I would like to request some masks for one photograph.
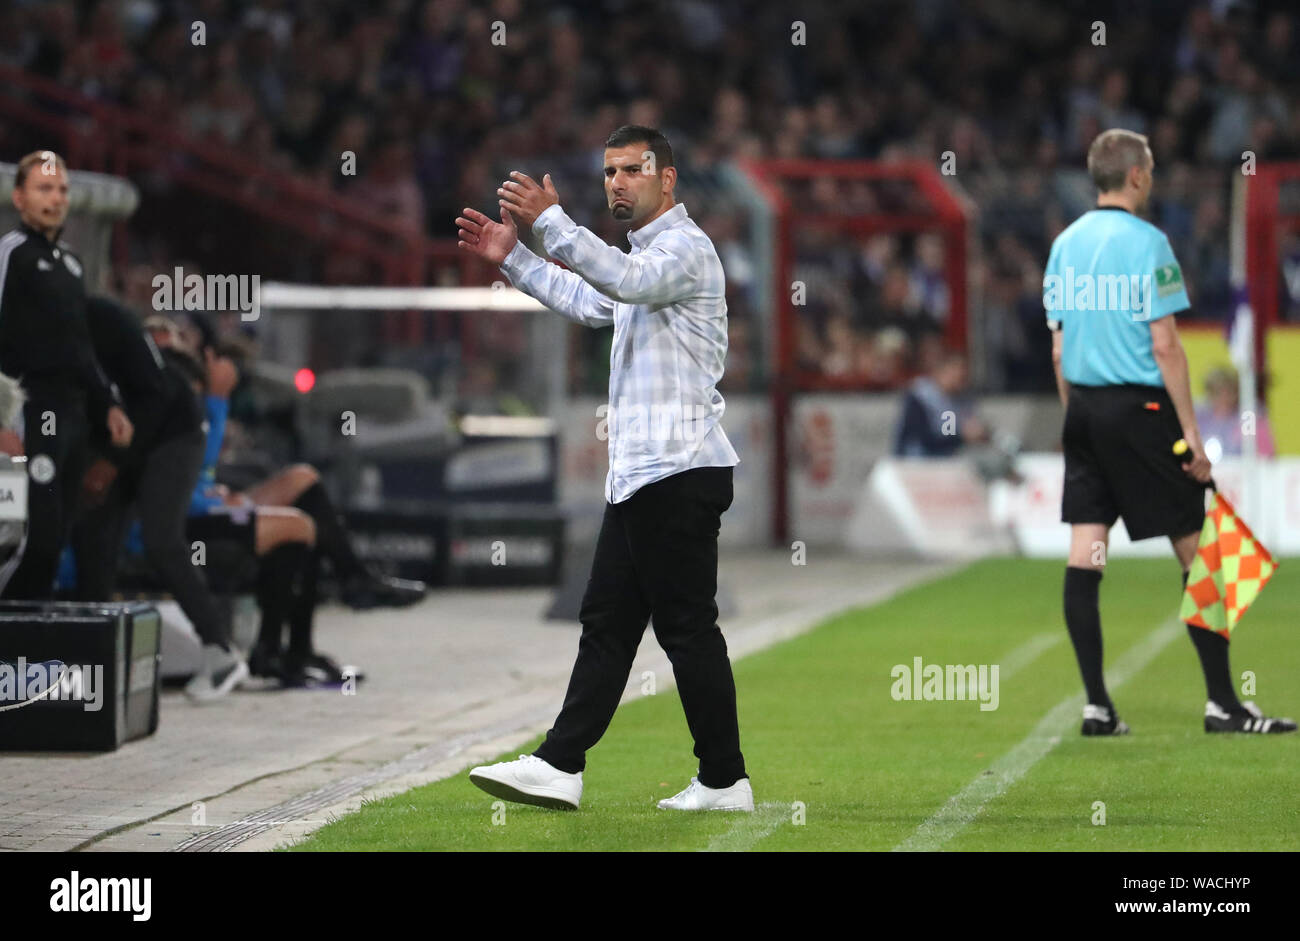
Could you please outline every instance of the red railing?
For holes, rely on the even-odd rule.
[[[1300,161],[1262,163],[1257,165],[1255,175],[1249,178],[1246,201],[1246,238],[1247,298],[1254,315],[1254,334],[1256,361],[1262,374],[1266,364],[1266,338],[1268,331],[1280,322],[1279,289],[1281,279],[1280,238],[1283,233],[1300,233],[1300,212],[1282,213],[1281,191],[1284,181],[1300,186]]]
[[[227,144],[196,139],[130,109],[92,98],[8,66],[0,65],[0,116],[41,129],[74,169],[87,169],[129,177],[135,172],[161,170],[178,184],[238,208],[253,220],[272,223],[318,247],[349,252],[374,264],[386,284],[425,284],[436,266],[456,268],[460,284],[490,284],[493,268],[456,249],[455,238],[432,239],[375,213],[364,203],[251,159]],[[117,238],[115,261],[122,261],[123,239]]]
[[[948,188],[933,166],[916,160],[887,163],[851,160],[779,159],[739,162],[751,181],[771,206],[776,223],[773,296],[775,309],[777,357],[771,391],[774,423],[773,502],[773,535],[776,542],[785,545],[788,539],[788,426],[792,396],[799,391],[871,391],[865,378],[823,376],[798,368],[795,327],[796,312],[791,295],[796,250],[795,235],[800,227],[814,226],[857,238],[884,232],[936,231],[943,236],[945,273],[950,295],[944,338],[951,347],[964,350],[967,344],[968,300],[967,292],[968,214],[961,202]],[[792,204],[780,184],[788,180],[807,180],[825,177],[839,181],[897,181],[910,186],[919,198],[913,210],[867,214],[813,212]]]

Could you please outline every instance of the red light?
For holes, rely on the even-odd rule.
[[[307,368],[302,368],[297,371],[294,378],[294,383],[297,390],[301,393],[308,393],[314,386],[316,379],[314,372]]]

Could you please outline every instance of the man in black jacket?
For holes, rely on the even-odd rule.
[[[914,380],[904,394],[901,414],[895,435],[894,454],[900,457],[951,457],[964,445],[987,442],[990,438],[990,429],[973,411],[962,395],[967,383],[968,371],[964,354],[952,350],[941,353],[928,373]]]
[[[174,596],[203,642],[203,664],[185,691],[195,701],[206,701],[228,694],[248,673],[247,664],[231,642],[229,615],[214,598],[199,567],[195,565],[185,529],[191,494],[198,480],[206,443],[205,417],[198,398],[205,381],[203,368],[190,356],[175,350],[160,351],[133,312],[108,298],[92,297],[87,303],[87,319],[96,354],[107,375],[116,384],[135,423],[135,433],[129,448],[115,447],[106,434],[90,436],[98,457],[85,477],[86,498],[93,504],[73,534],[78,564],[78,595],[87,601],[107,598],[113,590],[129,506],[137,506],[146,558],[166,589]]]
[[[28,537],[23,559],[3,592],[6,598],[42,599],[50,596],[59,557],[74,517],[86,458],[86,441],[89,428],[103,426],[116,446],[129,446],[134,428],[96,362],[87,327],[82,265],[60,237],[68,209],[68,180],[64,161],[51,151],[38,151],[24,157],[18,165],[12,197],[21,219],[19,227],[0,238],[0,371],[19,379],[28,397],[24,407],[24,444],[28,457]]]

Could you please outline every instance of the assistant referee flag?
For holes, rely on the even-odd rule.
[[[1204,522],[1196,555],[1189,573],[1180,616],[1187,624],[1212,630],[1227,638],[1276,570],[1277,564],[1267,549],[1261,544],[1222,494],[1215,492]]]

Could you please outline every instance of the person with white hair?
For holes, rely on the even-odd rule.
[[[17,380],[0,372],[0,475],[12,465],[10,458],[24,455],[21,433],[21,415],[26,396]],[[21,557],[24,544],[26,509],[24,505],[19,513],[0,515],[0,593],[4,589]],[[0,479],[0,499],[10,499],[13,491]],[[6,508],[0,502],[0,511]]]

